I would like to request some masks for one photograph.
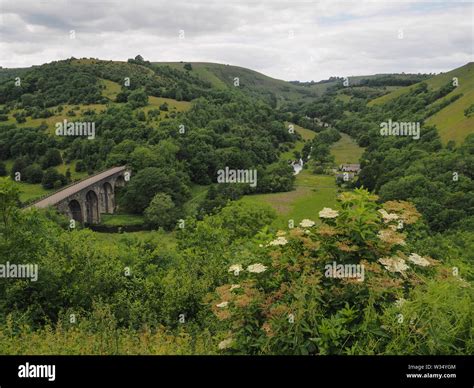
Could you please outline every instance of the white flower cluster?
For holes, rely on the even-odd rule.
[[[378,260],[389,272],[397,272],[402,273],[408,269],[410,269],[409,268],[404,259],[396,257],[391,258],[385,257]]]
[[[300,223],[299,225],[304,228],[311,227],[315,225],[315,222],[309,219],[303,219]]]
[[[398,220],[399,218],[399,216],[395,213],[389,213],[384,209],[379,209],[378,212],[381,213],[383,219],[386,223],[391,221]]]
[[[322,218],[327,218],[329,219],[337,217],[339,214],[339,212],[330,208],[326,208],[325,206],[319,213],[319,217]]]
[[[411,254],[408,258],[408,260],[419,266],[425,267],[430,265],[430,262],[425,258],[415,253],[411,253]]]
[[[286,245],[288,242],[286,238],[284,237],[276,237],[278,238],[274,240],[269,243],[268,246],[279,246]]]
[[[243,272],[243,268],[241,264],[234,264],[229,267],[228,272],[233,272],[237,277],[242,270]]]
[[[397,272],[402,273],[410,268],[406,263],[404,259],[397,257],[387,258],[389,257],[385,257],[378,260],[388,271],[393,272]],[[423,257],[415,253],[411,253],[407,260],[419,266],[424,267],[431,265],[430,261]]]
[[[257,263],[250,265],[247,267],[247,271],[251,273],[261,273],[266,271],[267,267],[264,265],[260,263]],[[237,275],[244,270],[241,264],[234,264],[229,267],[228,272],[232,272],[236,275]],[[241,287],[238,285],[232,285],[231,287],[231,291],[236,288],[237,288]]]
[[[247,271],[251,273],[260,273],[264,272],[267,268],[267,267],[260,263],[256,263],[256,264],[249,265],[247,268]]]
[[[233,340],[231,337],[220,342],[218,345],[219,350],[223,350],[231,347]]]

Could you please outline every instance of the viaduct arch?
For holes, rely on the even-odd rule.
[[[84,179],[35,202],[28,207],[44,208],[51,206],[57,208],[60,212],[81,223],[90,224],[95,224],[99,223],[101,214],[113,214],[117,207],[115,195],[117,187],[123,187],[128,180],[130,172],[125,166],[112,168]]]

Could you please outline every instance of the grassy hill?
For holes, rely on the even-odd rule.
[[[249,69],[237,66],[214,63],[198,62],[191,62],[192,69],[189,73],[193,73],[201,79],[210,83],[213,88],[221,89],[234,87],[234,79],[239,77],[239,87],[244,91],[254,96],[263,98],[269,101],[273,100],[278,105],[285,101],[306,100],[310,101],[323,93],[317,89],[313,90],[310,88],[293,84],[289,82],[273,78]],[[183,70],[185,62],[155,62],[155,66],[169,66],[178,70]]]
[[[451,140],[455,140],[458,144],[470,133],[474,133],[474,116],[466,117],[463,111],[474,103],[474,63],[472,62],[449,72],[437,75],[423,82],[425,82],[430,90],[438,90],[445,85],[453,81],[454,76],[458,79],[459,85],[451,92],[431,105],[426,108],[430,108],[440,104],[456,95],[462,94],[462,96],[439,111],[427,119],[427,124],[435,125],[438,128],[440,135],[444,142]],[[409,92],[416,84],[415,85],[398,89],[388,94],[370,101],[369,104],[371,106],[379,104],[383,104]]]

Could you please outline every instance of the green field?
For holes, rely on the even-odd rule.
[[[296,179],[295,190],[290,192],[250,195],[242,198],[241,201],[259,206],[263,204],[269,205],[276,210],[278,217],[274,222],[273,226],[280,229],[288,227],[289,220],[294,220],[295,225],[305,218],[316,220],[318,219],[318,212],[324,207],[330,207],[335,205],[336,201],[336,193],[337,189],[334,177],[325,175],[315,175],[305,170],[297,175]]]
[[[48,190],[43,188],[41,184],[18,183],[21,191],[20,194],[20,199],[22,202],[26,202],[43,196],[48,194],[54,192],[54,190]]]
[[[149,242],[157,246],[157,251],[160,253],[164,253],[176,247],[176,232],[151,231],[146,230],[144,231],[117,233],[110,233],[92,232],[94,237],[92,244],[98,244],[98,246],[106,246],[111,250],[119,254],[129,249],[130,245],[137,243],[144,243]]]
[[[101,79],[101,83],[104,87],[103,92],[102,90],[102,95],[108,98],[109,100],[114,101],[117,95],[121,90],[121,86],[117,83],[109,80]]]
[[[115,214],[101,214],[101,224],[107,226],[139,226],[144,224],[144,217],[141,215],[121,213]]]
[[[339,165],[345,163],[359,163],[359,160],[363,153],[364,149],[359,146],[355,140],[345,133],[341,133],[341,138],[338,142],[334,143],[331,147],[331,153],[334,155],[336,164]]]
[[[149,111],[155,109],[159,109],[160,105],[167,103],[169,111],[173,111],[180,112],[188,111],[191,107],[193,103],[186,101],[178,101],[173,99],[160,97],[149,96],[148,103],[147,107],[140,109],[147,113]],[[163,111],[160,113],[160,117],[168,113],[167,111]]]

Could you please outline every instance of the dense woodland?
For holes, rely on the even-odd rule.
[[[427,119],[461,97],[451,83],[434,90],[425,83],[429,75],[387,76],[366,79],[345,88],[341,77],[332,77],[325,94],[280,103],[274,91],[229,87],[220,89],[194,72],[195,65],[184,63],[178,67],[154,64],[139,56],[126,62],[69,59],[23,70],[0,70],[0,256],[4,262],[38,264],[41,273],[36,282],[12,279],[0,282],[0,353],[5,354],[353,354],[471,354],[474,350],[473,312],[474,192],[472,169],[474,165],[474,133],[466,134],[463,143],[441,141],[437,127],[426,123]],[[119,164],[131,167],[132,179],[118,194],[120,211],[144,217],[148,229],[154,230],[143,239],[130,232],[109,239],[83,225],[70,229],[69,220],[52,209],[23,211],[19,193],[25,184],[35,184],[54,191],[73,181],[76,174],[90,174]],[[281,231],[273,225],[278,214],[269,206],[256,206],[239,200],[244,197],[293,191],[297,177],[283,154],[302,144],[290,159],[303,159],[310,174],[328,176],[336,161],[330,149],[344,134],[350,135],[364,150],[359,178],[338,188],[336,208],[308,215],[306,221]],[[63,115],[71,120],[95,122],[97,133],[95,139],[54,135],[54,127],[44,119]],[[334,261],[354,264],[363,263],[366,269],[365,282],[323,277],[325,264]],[[421,123],[421,138],[379,136],[380,123],[390,118]],[[258,170],[258,185],[216,184],[216,172],[222,168]],[[370,100],[387,94],[392,87],[410,86],[409,91],[382,104],[370,105]],[[149,109],[153,97],[191,102],[190,109],[179,111],[165,103]],[[315,132],[313,139],[304,141],[299,133],[288,129],[290,122]],[[192,212],[188,209],[195,187],[207,188]],[[112,98],[107,94],[104,79],[120,86]],[[318,83],[294,83],[288,85],[309,89]],[[65,163],[74,170],[58,171]],[[177,220],[183,220],[185,228],[177,228]],[[14,85],[18,75],[22,85]]]

